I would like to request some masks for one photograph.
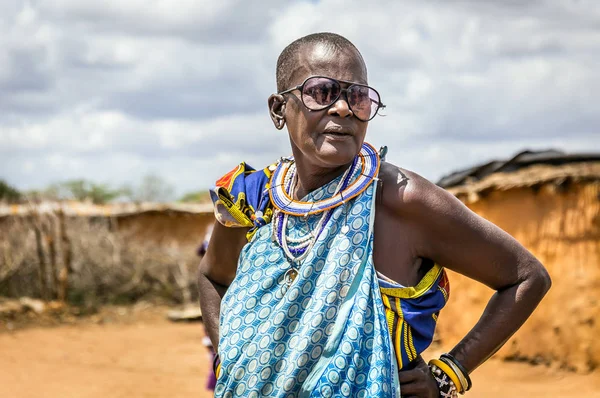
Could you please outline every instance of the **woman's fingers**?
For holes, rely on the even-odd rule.
[[[411,397],[422,398],[437,398],[439,394],[438,386],[429,369],[426,363],[422,359],[415,364],[417,366],[413,369],[400,371],[398,374],[401,387],[401,393],[403,398]]]
[[[426,395],[422,395],[425,391],[424,385],[421,384],[417,382],[410,382],[412,383],[405,384],[401,384],[401,394],[402,398],[409,396],[426,397]]]
[[[414,370],[401,371],[397,374],[399,374],[399,380],[401,384],[408,383],[417,380],[421,377],[422,377],[422,372],[418,369],[412,369]]]

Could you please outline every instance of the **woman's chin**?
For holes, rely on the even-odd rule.
[[[317,148],[317,156],[323,163],[334,167],[344,165],[350,163],[359,152],[361,147],[353,140],[331,140],[325,139]]]

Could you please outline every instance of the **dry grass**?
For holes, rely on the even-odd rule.
[[[91,306],[107,303],[124,303],[144,299],[161,299],[176,303],[189,302],[196,299],[195,270],[198,260],[193,254],[181,253],[176,246],[167,247],[141,242],[122,232],[116,231],[109,218],[67,217],[65,221],[66,242],[61,239],[61,223],[55,213],[35,217],[13,217],[0,219],[0,296],[15,297],[27,296],[48,299],[59,298],[61,272],[68,274],[68,288],[66,298],[71,304]],[[65,262],[71,263],[70,272],[66,272]],[[36,240],[36,228],[39,233]]]

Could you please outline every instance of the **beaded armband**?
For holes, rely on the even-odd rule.
[[[458,396],[457,389],[455,384],[452,380],[449,375],[445,373],[442,369],[438,367],[435,363],[442,361],[436,360],[430,360],[429,365],[430,369],[438,385],[439,393],[439,398],[457,398]]]

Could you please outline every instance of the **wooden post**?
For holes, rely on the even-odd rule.
[[[118,228],[118,220],[114,215],[110,215],[107,220],[108,222],[108,239],[112,246],[112,252],[111,257],[113,266],[118,268],[121,264],[121,249],[123,245],[122,241],[123,237],[119,235]]]
[[[38,263],[39,267],[38,269],[39,275],[40,293],[41,297],[44,301],[48,301],[47,282],[47,271],[46,262],[43,245],[42,230],[42,223],[41,218],[38,213],[34,213],[31,217],[31,224],[34,230],[35,234],[36,244],[38,259]]]
[[[11,243],[8,239],[3,237],[2,242],[3,262],[4,266],[0,268],[0,283],[6,281],[12,277],[19,269],[23,262],[27,254],[27,250],[16,250],[12,247]],[[13,228],[17,221],[14,221],[10,224]],[[19,220],[18,223],[22,224],[21,220]],[[22,246],[26,246],[23,243]]]
[[[56,299],[58,296],[59,283],[58,279],[57,260],[57,240],[55,235],[56,233],[56,216],[53,212],[49,219],[49,224],[48,229],[45,236],[47,245],[49,249],[50,264],[51,282],[52,285],[50,290],[52,299]]]
[[[61,242],[63,257],[63,266],[58,277],[59,286],[58,293],[58,300],[64,303],[67,297],[69,277],[72,272],[72,250],[70,238],[68,236],[64,211],[61,209],[58,213]]]
[[[179,286],[181,290],[183,304],[186,308],[190,306],[191,302],[191,297],[189,275],[188,271],[187,264],[184,260],[177,261],[178,271],[178,276],[175,272],[175,281]]]

